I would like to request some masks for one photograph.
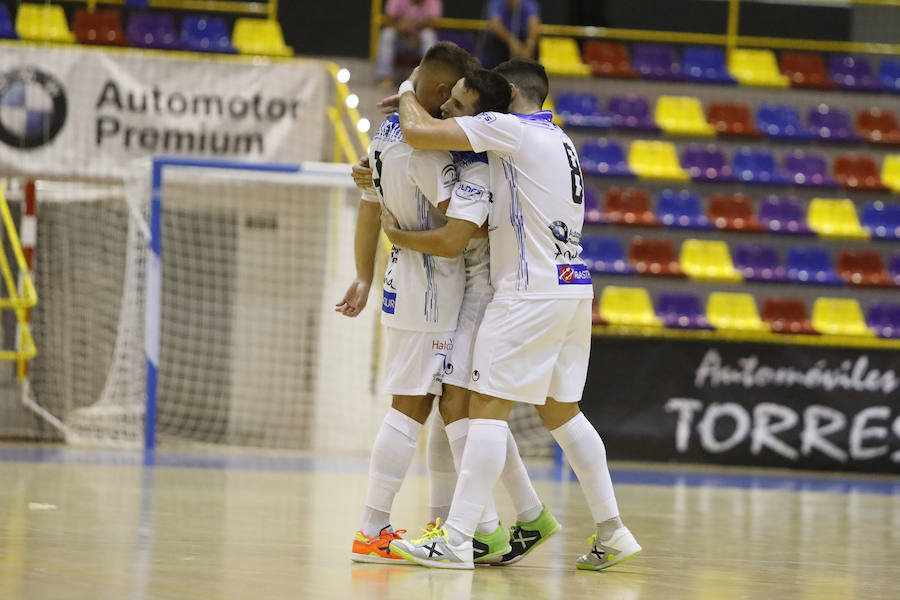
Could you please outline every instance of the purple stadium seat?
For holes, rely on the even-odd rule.
[[[477,44],[477,37],[475,32],[458,30],[441,30],[437,32],[439,41],[447,41],[452,42],[474,55],[476,54]]]
[[[900,286],[900,253],[893,255],[891,259],[889,269],[889,273],[892,279],[896,285]]]
[[[612,124],[612,120],[601,108],[599,100],[595,94],[588,93],[560,92],[556,100],[555,107],[556,112],[563,120],[566,126],[589,128],[609,128]]]
[[[582,168],[588,172],[600,175],[634,177],[627,163],[622,147],[618,142],[601,139],[587,141],[582,148],[581,161]]]
[[[797,109],[790,105],[768,103],[760,106],[757,111],[756,118],[756,128],[766,136],[776,139],[807,140],[813,136],[802,123]]]
[[[592,189],[588,187],[584,187],[584,203],[585,213],[584,220],[588,223],[605,223],[606,220],[602,211],[598,203],[596,195]]]
[[[785,180],[778,171],[774,155],[768,150],[743,147],[738,149],[734,156],[732,170],[736,179],[742,182],[764,184],[784,184]]]
[[[649,44],[637,43],[632,47],[632,65],[641,77],[649,79],[668,80],[683,80],[681,66],[673,46],[662,44]]]
[[[759,212],[759,222],[762,227],[773,232],[796,234],[807,234],[811,233],[806,221],[806,210],[802,203],[796,198],[785,198],[773,195],[764,199]]]
[[[808,284],[839,285],[843,284],[843,280],[838,275],[832,263],[827,250],[821,248],[794,246],[789,249],[786,262],[786,274],[789,281]]]
[[[134,47],[174,50],[182,48],[176,33],[173,16],[166,13],[154,13],[138,12],[130,14],[126,35]]]
[[[869,229],[873,237],[880,238],[893,239],[900,238],[900,205],[894,204],[886,204],[880,201],[869,203],[863,207],[861,218],[861,225],[865,228]]]
[[[778,254],[774,246],[758,244],[742,244],[735,249],[734,256],[735,267],[741,273],[745,280],[781,281],[786,278],[785,269],[780,263]]]
[[[829,106],[825,104],[821,104],[809,110],[808,117],[809,130],[815,136],[824,140],[839,142],[857,142],[861,140],[854,130],[850,117],[846,112]]]
[[[699,297],[691,293],[680,293],[668,292],[659,294],[656,306],[656,312],[665,327],[683,329],[712,329],[706,317]]]
[[[726,163],[725,155],[719,146],[712,144],[701,145],[697,144],[687,146],[682,154],[681,165],[689,174],[692,179],[704,181],[729,181],[733,179],[731,169]]]
[[[882,303],[877,303],[870,306],[866,319],[867,325],[875,331],[879,338],[900,338],[900,304]]]
[[[698,83],[735,84],[736,80],[730,75],[726,65],[725,53],[721,48],[710,46],[687,46],[683,52],[683,66],[682,70],[685,78]]]
[[[828,167],[825,157],[815,153],[795,150],[785,155],[783,166],[784,173],[790,182],[798,185],[824,187],[836,187],[836,182],[828,173]]]
[[[590,270],[595,273],[633,275],[634,271],[625,256],[622,244],[618,238],[596,237],[582,238],[580,243],[582,247],[581,257]]]
[[[655,131],[659,130],[652,116],[647,100],[641,96],[633,95],[620,95],[610,98],[608,109],[614,127]]]
[[[880,91],[880,84],[873,74],[870,64],[867,59],[858,56],[844,55],[833,55],[829,64],[829,75],[836,84],[843,89],[851,91]]]
[[[675,191],[667,188],[661,192],[657,200],[656,215],[661,224],[668,227],[685,228],[709,228],[710,224],[697,195],[687,190]]]

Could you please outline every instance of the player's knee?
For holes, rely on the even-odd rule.
[[[547,428],[551,430],[558,428],[579,414],[580,410],[578,402],[564,403],[558,402],[551,398],[547,398],[546,403],[542,406],[537,406],[537,411],[542,420]]]

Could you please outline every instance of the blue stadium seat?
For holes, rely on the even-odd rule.
[[[556,112],[563,120],[566,126],[578,128],[609,128],[612,124],[611,118],[602,110],[598,97],[591,93],[562,92],[558,95],[555,106]]]
[[[617,142],[604,139],[587,141],[582,148],[581,163],[583,169],[591,173],[600,175],[634,177],[628,165],[621,145]]]
[[[813,136],[803,124],[796,108],[789,105],[768,103],[760,106],[757,111],[756,118],[756,128],[766,136],[776,139],[809,140]]]
[[[7,7],[5,4],[0,3],[0,38],[5,39],[18,39],[14,24],[10,17]]]
[[[698,83],[735,84],[736,80],[731,76],[727,68],[724,51],[720,48],[707,46],[689,46],[684,49],[682,59],[683,59],[682,72],[687,79]]]
[[[220,17],[201,15],[189,15],[182,21],[181,40],[182,45],[185,49],[198,52],[236,54],[237,51],[232,44],[230,36],[225,20]]]
[[[580,241],[582,249],[581,256],[585,263],[592,272],[598,273],[632,275],[634,271],[625,256],[622,244],[617,238],[597,237],[586,237]]]
[[[868,203],[863,207],[861,219],[861,225],[870,230],[872,236],[876,238],[893,239],[900,238],[900,205],[894,204],[886,204],[880,201]]]
[[[763,149],[755,149],[747,147],[743,147],[738,149],[734,156],[732,173],[737,180],[747,183],[770,184],[782,184],[786,181],[777,170],[775,158],[770,151]]]
[[[705,214],[700,200],[696,194],[687,190],[678,191],[667,189],[661,192],[657,200],[656,215],[661,224],[668,227],[683,228],[709,228],[709,220]]]
[[[894,93],[900,93],[900,59],[888,59],[886,58],[882,60],[879,71],[879,81],[883,90]]]
[[[794,246],[789,248],[785,267],[788,280],[800,283],[830,285],[841,285],[843,281],[836,272],[828,253],[825,249],[810,247]]]

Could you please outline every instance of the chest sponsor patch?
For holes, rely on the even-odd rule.
[[[563,265],[557,265],[558,273],[558,282],[560,285],[579,284],[591,284],[591,279],[589,269],[584,265],[571,265],[565,264]]]
[[[394,314],[395,310],[396,302],[396,292],[391,292],[387,290],[384,290],[383,295],[382,311],[388,314]]]

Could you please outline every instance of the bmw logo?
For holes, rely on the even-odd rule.
[[[65,122],[67,110],[67,103],[62,84],[52,76],[35,68],[25,67],[0,74],[0,141],[11,147],[23,149],[36,148],[49,142],[59,133]]]
[[[567,225],[562,221],[557,220],[551,223],[549,227],[554,237],[559,241],[563,243],[567,243],[569,239],[569,234]]]

